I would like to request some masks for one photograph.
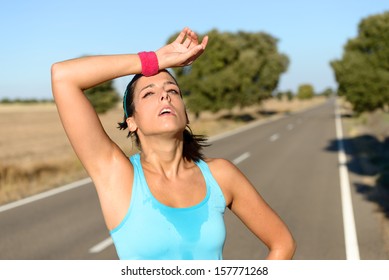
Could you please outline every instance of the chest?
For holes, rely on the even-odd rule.
[[[150,193],[143,189],[143,185],[137,184],[131,209],[124,223],[111,233],[120,259],[221,259],[225,236],[225,229],[223,216],[224,212],[224,207],[217,195],[210,190],[208,195],[204,201],[194,207],[184,208],[175,208],[167,207],[162,205],[154,199],[150,198]]]
[[[173,176],[170,178],[145,170],[144,173],[147,186],[155,199],[166,206],[177,208],[184,208],[193,206],[198,204],[206,197],[206,182],[199,168],[180,173],[180,176]]]

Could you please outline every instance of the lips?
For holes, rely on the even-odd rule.
[[[159,116],[168,115],[173,115],[171,114],[175,115],[175,114],[174,110],[170,107],[165,107],[159,112]]]

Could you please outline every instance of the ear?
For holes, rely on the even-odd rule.
[[[135,132],[138,128],[136,123],[133,117],[130,117],[126,119],[126,122],[130,131],[131,132]]]

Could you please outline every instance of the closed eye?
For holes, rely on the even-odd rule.
[[[143,96],[143,98],[146,98],[154,94],[154,92],[153,92],[149,91],[151,92],[146,92]]]
[[[180,93],[176,90],[174,89],[172,89],[168,91],[169,93],[178,94]]]
[[[167,89],[167,91],[168,93],[174,95],[176,95],[182,97],[180,90],[178,87],[173,87],[169,89]]]

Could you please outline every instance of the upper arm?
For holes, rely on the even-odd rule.
[[[227,160],[217,159],[210,164],[212,172],[222,189],[226,199],[227,204],[234,214],[260,239],[270,248],[273,248],[287,244],[293,243],[292,237],[286,225],[271,207],[267,203],[247,178],[237,167]]]
[[[90,175],[99,174],[98,170],[102,162],[107,162],[112,156],[116,146],[107,135],[102,126],[97,114],[89,101],[83,92],[83,90],[70,80],[65,78],[60,65],[56,64],[52,66],[52,88],[53,94],[60,118],[67,135],[75,152]]]

